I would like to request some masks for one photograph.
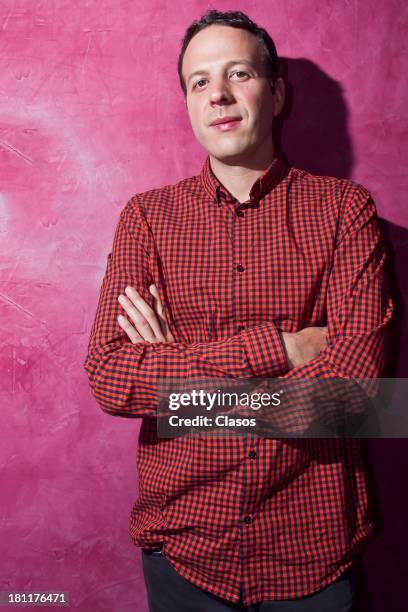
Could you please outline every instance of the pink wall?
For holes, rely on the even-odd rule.
[[[407,4],[401,0],[347,1],[289,0],[209,3],[201,1],[175,4],[169,1],[137,2],[126,0],[53,1],[1,0],[0,5],[0,225],[2,260],[0,272],[1,350],[1,422],[0,477],[2,542],[0,590],[66,590],[72,595],[71,609],[124,612],[147,610],[139,552],[130,542],[128,527],[130,508],[138,493],[135,457],[139,420],[115,419],[102,413],[91,396],[82,363],[119,211],[133,193],[178,180],[199,171],[205,155],[190,131],[176,70],[178,47],[185,28],[208,8],[243,10],[271,32],[280,55],[288,58],[289,77],[294,89],[292,110],[282,132],[282,148],[292,163],[321,174],[348,176],[367,186],[375,197],[379,213],[388,222],[402,295],[407,295],[407,155]],[[381,492],[391,529],[369,550],[366,563],[368,585],[373,598],[372,611],[385,610],[384,575],[392,566],[394,602],[402,601],[403,587],[397,579],[408,567],[400,542],[407,539],[400,500],[389,501],[395,487],[402,487],[407,451],[405,441],[398,441],[398,469],[384,446],[375,448]],[[405,377],[407,345],[404,335],[399,374]]]

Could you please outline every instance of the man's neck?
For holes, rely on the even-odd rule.
[[[254,183],[265,171],[273,161],[275,154],[273,146],[268,150],[259,151],[251,157],[251,160],[238,162],[235,164],[228,164],[210,155],[211,168],[214,174],[226,189],[240,202],[246,202],[249,198],[250,191]]]

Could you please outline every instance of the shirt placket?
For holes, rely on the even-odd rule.
[[[248,432],[240,432],[244,440],[243,448],[246,460],[242,464],[242,485],[239,509],[240,546],[239,555],[241,569],[240,590],[240,600],[244,601],[247,586],[252,587],[246,582],[251,579],[245,568],[246,550],[253,550],[256,543],[256,517],[253,511],[256,506],[257,496],[257,484],[259,480],[259,456],[260,450],[259,437]],[[233,326],[235,335],[245,328],[244,316],[248,309],[248,276],[251,272],[251,255],[248,251],[248,246],[252,241],[248,239],[248,215],[254,212],[254,208],[242,206],[237,200],[228,199],[227,205],[232,216],[232,262],[233,268],[232,282]]]

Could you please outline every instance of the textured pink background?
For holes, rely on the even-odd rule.
[[[351,177],[371,189],[393,245],[401,296],[407,295],[407,155],[407,4],[402,0],[320,2],[313,0],[292,0],[245,2],[192,2],[175,5],[170,1],[90,0],[42,1],[0,0],[0,225],[1,245],[0,296],[1,331],[0,380],[2,445],[0,450],[1,532],[0,590],[63,590],[71,592],[71,609],[124,612],[147,610],[139,549],[132,546],[128,533],[129,510],[138,493],[135,457],[140,421],[105,416],[91,397],[83,367],[89,333],[119,212],[132,194],[198,173],[206,154],[195,141],[188,122],[176,70],[178,48],[185,28],[208,8],[223,10],[242,9],[271,32],[280,55],[288,58],[289,79],[293,84],[293,104],[282,132],[282,148],[292,163],[318,173]],[[369,549],[366,560],[367,582],[374,610],[403,610],[404,590],[407,500],[397,499],[403,489],[408,452],[405,440],[374,445],[379,490],[387,527],[384,536]],[[398,373],[407,377],[407,342],[404,334]],[[386,605],[385,579],[391,587],[391,605]]]

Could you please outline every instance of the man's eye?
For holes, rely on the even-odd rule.
[[[195,88],[201,89],[199,88],[201,88],[200,83],[202,84],[202,83],[206,82],[206,79],[200,79],[200,80],[196,82],[193,86]]]
[[[248,73],[244,71],[235,71],[231,74],[237,76],[237,78],[241,78],[249,75],[248,74]]]

